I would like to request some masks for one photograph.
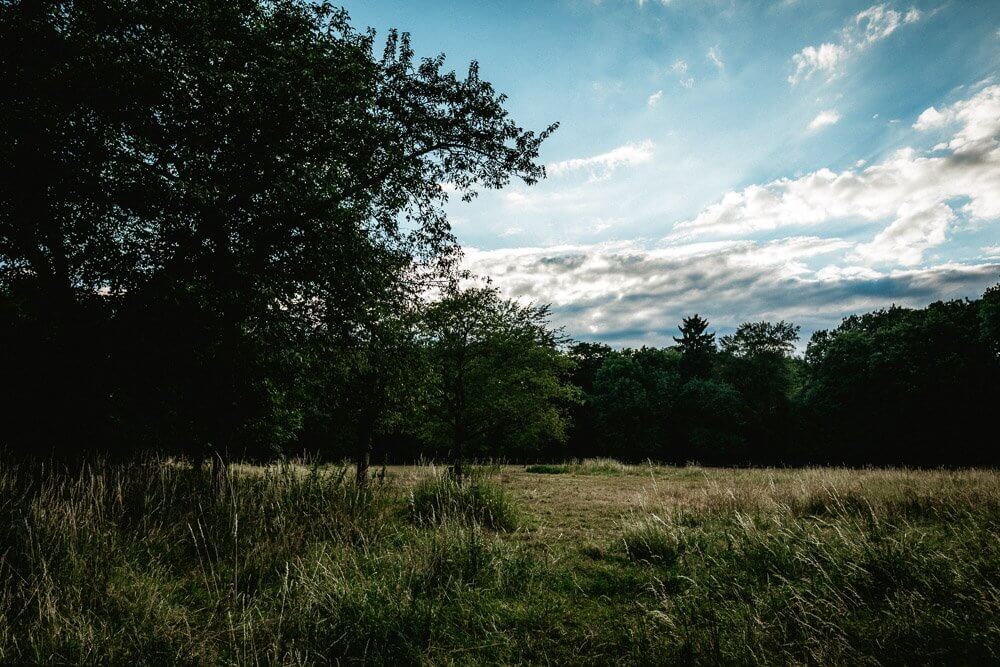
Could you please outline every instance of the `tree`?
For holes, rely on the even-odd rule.
[[[685,378],[695,378],[706,379],[711,373],[713,356],[716,351],[714,333],[705,333],[709,323],[697,314],[683,319],[680,326],[681,338],[673,337],[682,355],[682,372]]]
[[[746,412],[745,431],[755,460],[768,463],[787,463],[796,455],[791,451],[796,417],[793,404],[801,363],[791,357],[800,327],[783,321],[777,323],[763,322],[742,323],[732,335],[721,338],[722,353],[719,360],[720,374],[740,395]]]
[[[996,359],[1000,362],[1000,283],[987,289],[979,303],[979,311],[980,333],[981,337],[994,353]]]
[[[733,335],[721,337],[720,342],[723,351],[738,357],[752,357],[767,354],[785,356],[793,352],[799,337],[799,326],[783,321],[772,323],[764,321],[743,323],[737,329]]]
[[[576,342],[568,346],[566,353],[573,363],[573,368],[569,375],[569,381],[580,390],[580,401],[571,407],[571,427],[565,451],[558,458],[590,456],[601,450],[602,444],[599,437],[594,388],[597,373],[612,351],[611,347],[602,343]]]
[[[487,286],[450,290],[439,300],[428,307],[421,326],[421,336],[428,360],[429,373],[420,420],[425,425],[425,436],[433,441],[448,442],[455,475],[460,481],[463,476],[463,463],[470,448],[489,440],[494,456],[506,449],[521,452],[530,451],[551,440],[560,441],[566,436],[565,407],[577,394],[563,379],[569,368],[567,357],[559,352],[560,333],[549,328],[547,307],[524,306],[500,297],[497,289]]]
[[[678,460],[680,446],[674,412],[677,392],[681,384],[680,367],[682,360],[676,350],[644,347],[638,350],[627,349],[610,353],[596,373],[590,405],[603,447],[603,453],[633,461],[647,459]]]
[[[807,381],[803,397],[824,450],[825,462],[894,465],[981,464],[997,460],[993,441],[981,435],[988,430],[995,409],[1000,369],[995,354],[981,335],[981,302],[958,300],[934,303],[923,309],[895,307],[845,319],[835,330],[815,334],[807,349]]]
[[[425,360],[418,346],[417,337],[420,308],[418,303],[395,300],[382,305],[382,312],[371,317],[364,331],[355,336],[351,348],[332,352],[332,356],[344,362],[343,373],[336,375],[328,386],[329,395],[334,396],[338,408],[347,413],[349,423],[355,426],[355,444],[356,481],[360,487],[368,481],[373,438],[411,421],[426,373]]]
[[[505,98],[480,78],[474,62],[464,78],[444,69],[444,56],[417,61],[406,36],[390,32],[382,56],[374,54],[374,34],[354,32],[344,11],[302,0],[261,0],[74,3],[7,1],[0,8],[0,38],[5,54],[0,75],[8,102],[0,110],[0,131],[5,133],[0,163],[0,260],[6,271],[37,282],[55,313],[72,313],[76,303],[100,293],[117,321],[128,324],[115,368],[153,366],[163,382],[136,384],[145,406],[138,414],[189,411],[174,418],[218,461],[228,453],[269,450],[291,437],[302,414],[301,380],[320,336],[346,341],[365,330],[371,302],[398,283],[448,273],[458,253],[442,208],[452,188],[469,200],[479,187],[499,188],[515,177],[532,184],[545,174],[537,159],[539,146],[555,125],[538,134],[521,129],[506,113]],[[187,358],[198,376],[174,375],[160,361]],[[193,406],[182,397],[194,384],[205,388],[202,401]]]

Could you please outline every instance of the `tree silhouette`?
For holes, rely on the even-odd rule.
[[[406,36],[390,32],[381,56],[374,52],[374,33],[356,33],[343,10],[299,0],[190,1],[81,3],[22,1],[0,6],[4,103],[0,108],[0,261],[6,278],[31,282],[50,319],[73,322],[79,305],[100,295],[121,334],[112,367],[155,368],[156,383],[141,380],[112,392],[123,414],[175,414],[175,423],[184,424],[196,455],[266,452],[294,437],[302,406],[301,381],[319,337],[333,337],[344,345],[366,328],[372,302],[402,283],[419,283],[451,272],[458,254],[443,208],[452,190],[469,200],[480,187],[499,188],[515,177],[529,184],[544,176],[537,149],[555,125],[538,134],[521,129],[506,113],[505,98],[480,78],[474,62],[464,77],[446,69],[443,56],[417,61]],[[201,395],[194,403],[184,397],[192,389]]]
[[[716,350],[714,333],[705,333],[709,325],[708,321],[696,314],[690,317],[684,318],[680,326],[681,337],[673,337],[682,355],[681,371],[685,378],[697,378],[704,379],[710,376],[712,368],[712,359]]]

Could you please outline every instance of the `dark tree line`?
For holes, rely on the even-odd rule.
[[[1000,448],[993,434],[1000,397],[1000,286],[995,286],[978,299],[934,303],[923,309],[891,308],[846,318],[836,329],[814,333],[802,358],[794,354],[799,328],[789,323],[749,322],[716,343],[707,322],[697,315],[684,319],[675,347],[615,350],[599,344],[577,343],[568,352],[577,363],[571,379],[583,392],[584,402],[573,411],[576,425],[563,456],[614,456],[622,459],[745,465],[847,464],[852,465],[1000,465]]]

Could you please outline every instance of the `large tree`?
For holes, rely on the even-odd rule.
[[[458,255],[442,208],[452,190],[470,199],[479,187],[500,188],[513,176],[531,184],[545,174],[536,160],[540,143],[554,127],[537,134],[523,130],[506,114],[505,98],[479,77],[475,62],[463,78],[445,69],[443,57],[416,59],[406,35],[389,34],[384,51],[376,55],[374,34],[354,31],[344,11],[302,0],[167,0],[155,3],[115,0],[99,2],[5,1],[0,9],[0,38],[5,52],[0,77],[8,102],[0,107],[0,131],[5,132],[0,159],[0,260],[6,272],[37,282],[53,313],[72,313],[75,303],[101,293],[127,327],[121,333],[125,368],[148,368],[163,378],[155,384],[136,377],[128,411],[187,412],[175,420],[217,455],[244,450],[248,443],[274,444],[294,424],[302,360],[319,348],[317,336],[345,341],[367,330],[372,301],[400,284],[446,273]],[[187,386],[204,388],[194,405],[183,398]],[[178,359],[192,359],[173,374],[163,367]]]
[[[487,286],[451,290],[428,307],[423,319],[421,337],[426,350],[430,372],[426,385],[421,419],[428,438],[448,444],[457,479],[462,480],[464,458],[472,447],[490,442],[489,453],[502,453],[504,447],[523,456],[549,441],[565,439],[565,409],[570,401],[575,400],[576,392],[564,379],[571,362],[558,348],[560,333],[549,326],[547,308],[523,305],[502,298],[495,288]]]

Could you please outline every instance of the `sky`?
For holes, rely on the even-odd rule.
[[[448,214],[470,270],[491,278],[506,296],[551,306],[554,323],[575,339],[602,341],[616,346],[669,345],[682,316],[701,313],[721,336],[746,321],[783,319],[801,325],[804,342],[813,331],[836,326],[843,316],[896,304],[918,307],[939,299],[975,297],[1000,280],[1000,0],[943,0],[883,3],[818,0],[345,0],[356,27],[410,32],[418,55],[446,54],[448,64],[460,72],[476,59],[482,77],[506,94],[513,119],[530,130],[561,123],[540,153],[549,176],[532,188],[516,182],[499,191],[485,191],[471,203],[449,202]]]

